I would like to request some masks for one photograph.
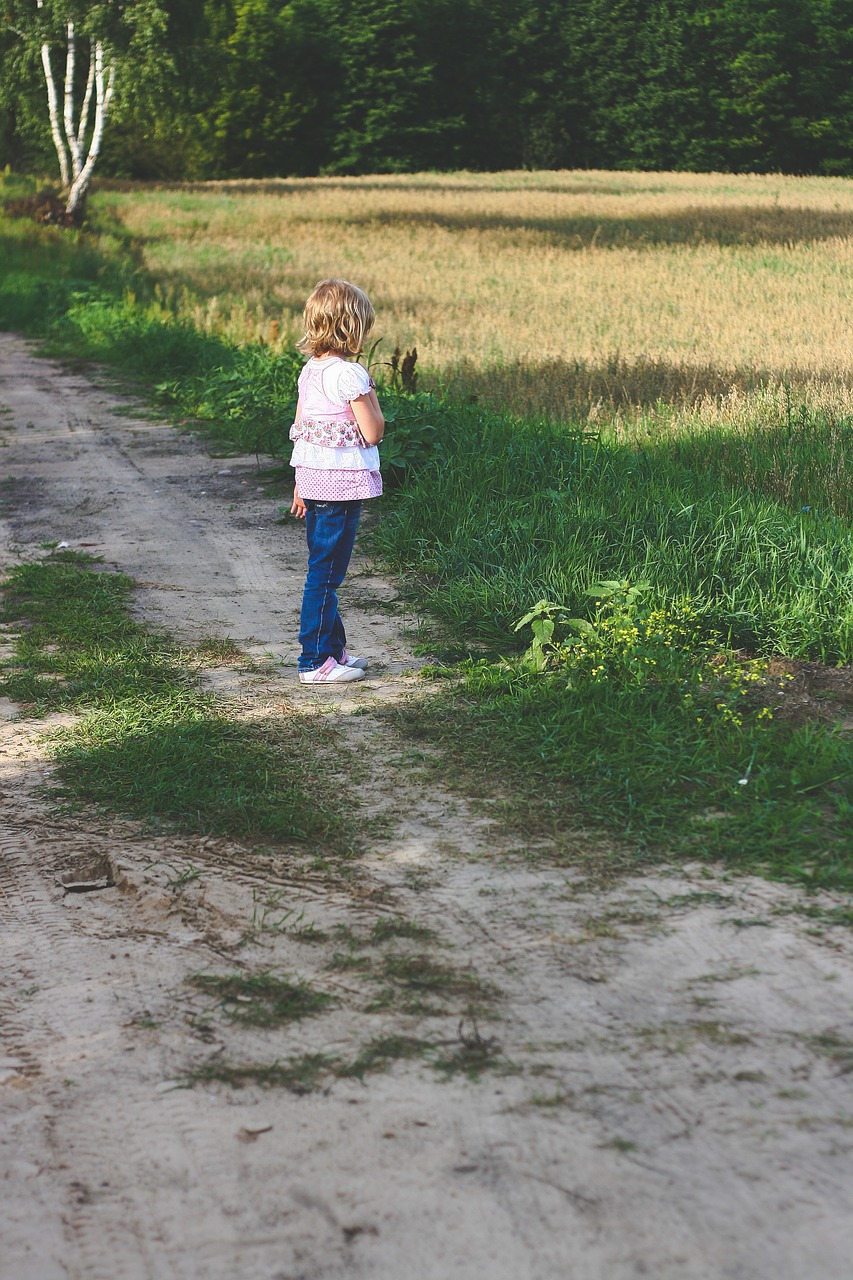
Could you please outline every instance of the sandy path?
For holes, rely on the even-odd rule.
[[[394,590],[363,568],[350,582],[348,616],[359,650],[378,661],[369,682],[331,697],[335,724],[374,768],[364,805],[386,820],[354,879],[316,871],[306,857],[209,840],[151,837],[117,821],[52,818],[38,789],[50,776],[37,726],[6,711],[0,748],[0,1030],[0,1275],[3,1280],[235,1280],[474,1280],[621,1280],[645,1274],[663,1280],[847,1280],[853,1248],[853,940],[848,932],[799,915],[801,895],[755,880],[712,877],[700,868],[628,881],[609,893],[591,892],[573,873],[503,851],[498,828],[420,777],[412,750],[370,712],[380,699],[409,696],[413,661],[388,602]],[[300,715],[325,696],[294,685],[294,622],[304,564],[301,530],[276,524],[276,505],[256,491],[253,459],[210,459],[202,448],[7,336],[0,336],[0,436],[0,538],[4,564],[54,538],[89,548],[142,582],[141,612],[185,638],[224,634],[279,661],[268,673],[216,672],[216,684],[240,708]],[[389,950],[413,950],[495,984],[497,995],[481,1001],[479,1035],[494,1040],[492,1064],[475,1080],[434,1070],[436,1055],[467,1057],[457,1033],[466,998],[438,990],[432,1014],[377,999],[376,973]],[[210,1082],[179,1089],[186,1072],[216,1063],[286,1062],[316,1052],[349,1060],[377,1037],[426,1036],[440,1048],[359,1080],[326,1073],[312,1093]],[[305,977],[338,1001],[322,1016],[266,1032],[235,1025],[185,979],[190,973],[277,970]],[[107,858],[117,885],[98,893],[63,896],[53,877],[82,856]],[[436,930],[431,942],[368,944],[369,929],[400,916]],[[329,967],[347,946],[363,967]],[[327,936],[310,944],[303,931],[311,923]]]

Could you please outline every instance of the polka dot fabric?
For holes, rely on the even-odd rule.
[[[379,471],[332,470],[297,466],[295,470],[297,487],[301,498],[318,501],[355,501],[378,497],[382,495],[382,479]]]

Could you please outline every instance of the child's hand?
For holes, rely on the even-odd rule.
[[[294,489],[294,495],[290,513],[300,519],[305,519],[306,515],[306,505],[300,497],[297,489]]]

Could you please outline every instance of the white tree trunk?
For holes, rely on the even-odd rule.
[[[90,51],[90,76],[93,80],[95,109],[93,130],[85,162],[82,162],[83,150],[82,142],[75,153],[82,163],[77,167],[76,163],[66,205],[66,212],[73,220],[78,218],[88,192],[94,167],[100,151],[104,130],[115,83],[115,66],[113,62],[105,69],[103,44],[100,40],[95,40]],[[75,141],[85,133],[84,113],[88,117],[91,100],[91,96],[88,86]],[[72,157],[76,148],[72,145]]]

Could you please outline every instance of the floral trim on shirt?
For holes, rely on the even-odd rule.
[[[289,437],[291,441],[303,440],[308,443],[330,447],[347,447],[358,446],[365,447],[366,443],[355,421],[340,420],[323,422],[317,421],[306,421],[296,422],[290,427]]]

